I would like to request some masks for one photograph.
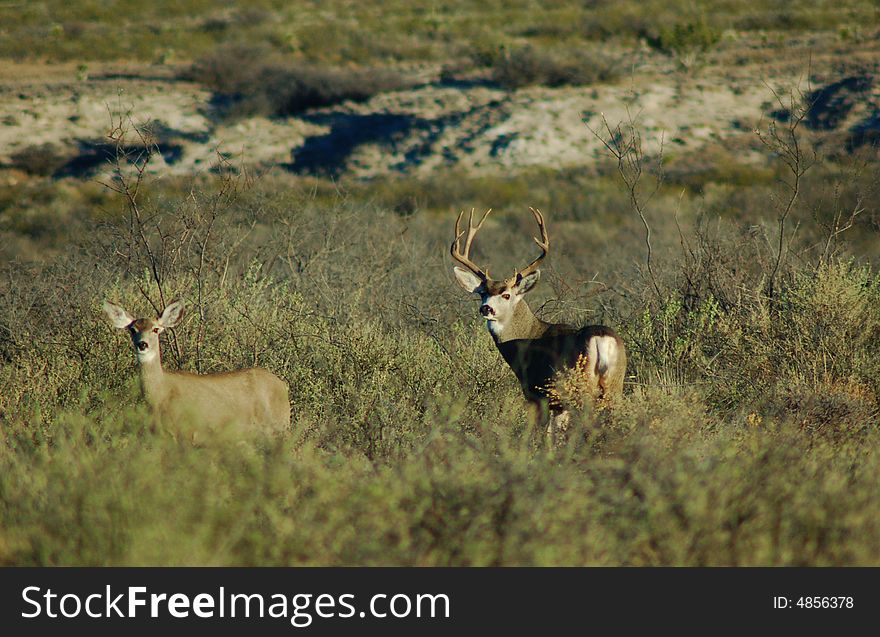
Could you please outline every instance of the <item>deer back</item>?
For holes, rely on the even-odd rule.
[[[600,339],[609,338],[619,345],[616,352],[623,352],[623,347],[619,337],[612,329],[601,325],[594,325],[581,328],[551,324],[543,335],[537,338],[515,339],[496,343],[501,355],[516,375],[526,399],[535,402],[549,399],[551,408],[562,409],[558,386],[559,381],[570,383],[581,391],[595,396],[600,391],[599,382],[601,377],[610,371],[612,377],[621,363],[618,355],[614,360],[604,361],[600,356]]]
[[[287,384],[273,373],[261,368],[246,369],[220,373],[199,375],[186,372],[165,372],[163,386],[151,402],[163,416],[176,420],[191,418],[197,424],[208,428],[232,425],[248,431],[280,432],[290,425],[290,409]]]

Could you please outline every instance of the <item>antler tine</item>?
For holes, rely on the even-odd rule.
[[[525,268],[517,272],[521,278],[532,273],[540,264],[547,255],[549,251],[549,237],[543,216],[540,210],[533,207],[529,207],[539,227],[541,238],[533,237],[534,241],[541,248],[542,253]]]
[[[475,210],[472,208],[469,214],[467,230],[460,230],[460,223],[465,210],[463,210],[459,213],[455,225],[455,238],[451,246],[450,252],[452,257],[485,281],[488,279],[488,273],[475,264],[469,257],[470,249],[474,238],[488,216],[492,210],[491,208],[486,211],[478,223],[474,226],[473,219]],[[466,234],[463,253],[460,249],[460,240]]]
[[[473,216],[476,209],[472,208],[469,214],[468,224],[469,228],[468,235],[465,244],[465,255],[468,255],[473,239],[476,235],[477,231],[479,230],[490,213],[493,210],[489,207],[475,227],[472,224]]]

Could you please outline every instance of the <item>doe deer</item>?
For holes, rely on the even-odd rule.
[[[539,266],[549,252],[549,238],[542,212],[530,207],[542,237],[534,239],[542,253],[523,269],[515,270],[511,278],[496,280],[489,277],[488,271],[475,264],[468,255],[474,238],[491,211],[487,210],[477,225],[473,224],[474,210],[470,211],[467,230],[459,229],[464,211],[459,214],[455,224],[455,237],[450,249],[453,259],[465,267],[455,267],[454,272],[459,284],[468,292],[478,294],[481,300],[480,312],[499,351],[518,379],[525,397],[532,407],[536,421],[540,423],[546,414],[548,427],[547,433],[550,444],[555,443],[556,431],[567,427],[571,406],[583,406],[585,397],[597,404],[607,404],[622,396],[626,364],[626,352],[623,340],[610,328],[600,324],[581,327],[546,322],[536,317],[523,298],[538,282],[540,274]]]
[[[282,431],[290,426],[290,408],[287,383],[266,369],[254,368],[202,375],[181,371],[165,371],[162,366],[158,336],[166,329],[173,327],[180,321],[184,310],[182,303],[178,301],[167,306],[158,318],[134,318],[121,307],[105,300],[103,308],[116,328],[127,330],[132,340],[139,367],[141,387],[147,403],[159,420],[166,424],[177,425],[189,422],[196,427],[210,431],[225,426],[237,426],[250,433],[273,433]]]

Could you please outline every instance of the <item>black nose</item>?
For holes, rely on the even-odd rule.
[[[138,350],[142,352],[146,350],[147,350],[148,346],[147,342],[139,341],[136,346]]]
[[[494,315],[495,311],[488,305],[485,304],[480,307],[480,311],[481,315],[486,316]]]

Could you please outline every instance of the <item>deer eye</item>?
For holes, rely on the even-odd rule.
[[[509,300],[510,298],[510,294],[505,292],[500,296],[505,300]]]
[[[154,327],[152,331],[153,331],[153,332],[158,334],[159,333],[159,329],[156,327]]]

